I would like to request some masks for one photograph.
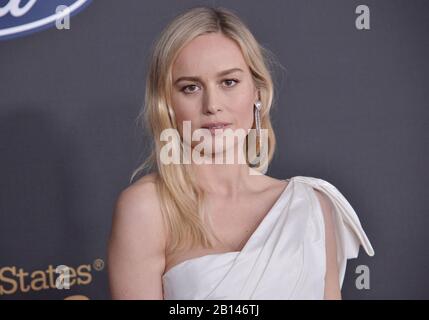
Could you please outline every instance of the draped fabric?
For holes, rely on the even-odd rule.
[[[373,256],[374,251],[353,208],[337,188],[327,181],[312,177],[296,176],[289,179],[286,187],[247,242],[241,251],[205,255],[184,261],[172,267],[163,276],[164,299],[205,299],[212,300],[233,299],[238,300],[261,299],[324,299],[324,280],[326,269],[325,234],[323,213],[314,189],[322,191],[332,203],[337,249],[337,257],[339,269],[339,280],[341,288],[345,274],[347,259],[357,258],[361,244],[368,255]]]

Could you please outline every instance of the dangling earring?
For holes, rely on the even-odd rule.
[[[260,112],[262,105],[261,101],[257,100],[254,105],[255,107],[255,112],[254,116],[255,118],[256,132],[258,139],[259,149],[260,151],[261,145],[261,129],[260,116]]]

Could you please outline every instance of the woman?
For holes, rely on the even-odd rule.
[[[347,259],[357,257],[361,243],[369,255],[374,255],[373,250],[352,207],[333,185],[322,179],[300,176],[279,180],[266,175],[265,171],[274,154],[275,137],[270,121],[270,110],[274,94],[268,51],[259,45],[243,22],[232,12],[221,8],[197,7],[179,15],[165,29],[154,47],[147,80],[145,107],[142,114],[145,126],[154,138],[152,153],[148,159],[133,175],[156,163],[156,168],[121,192],[116,203],[109,245],[108,265],[111,292],[114,299],[341,299],[341,289]],[[231,151],[245,159],[218,163],[210,161]],[[224,135],[240,131],[248,133],[244,138],[238,135],[222,144]],[[170,155],[182,152],[173,159],[182,161],[172,163]],[[165,138],[172,131],[171,139]],[[194,132],[199,139],[194,140]]]

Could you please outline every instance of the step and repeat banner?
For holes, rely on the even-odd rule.
[[[65,128],[61,119],[53,119],[67,109],[78,108],[76,101],[68,100],[70,104],[66,107],[55,85],[47,83],[49,76],[56,84],[68,82],[70,78],[60,65],[67,64],[71,69],[82,57],[82,53],[75,52],[70,56],[61,58],[61,53],[71,50],[74,45],[71,41],[67,44],[58,38],[49,36],[49,32],[42,35],[37,33],[54,29],[59,37],[72,32],[75,23],[85,30],[89,23],[75,21],[75,16],[85,10],[92,2],[88,0],[51,0],[5,1],[1,0],[0,5],[1,101],[1,143],[2,179],[0,195],[0,299],[76,299],[109,298],[105,268],[105,243],[109,212],[95,208],[91,202],[105,193],[103,186],[89,185],[85,179],[73,179],[91,168],[85,165],[86,159],[75,160],[84,156],[79,150],[79,144],[73,137],[73,133]],[[73,130],[79,130],[83,124],[74,119]],[[60,49],[61,43],[70,47]],[[86,133],[78,139],[86,140]],[[91,157],[90,151],[85,155]]]
[[[270,49],[285,68],[278,68],[274,76],[277,97],[273,111],[273,123],[277,139],[277,151],[267,174],[279,178],[301,175],[319,177],[339,186],[353,205],[376,252],[375,257],[368,257],[362,250],[358,259],[349,260],[342,293],[344,299],[429,298],[429,259],[425,245],[428,240],[427,187],[429,155],[427,146],[429,127],[428,101],[429,65],[429,1],[375,0],[247,1],[35,0],[0,0],[0,299],[110,299],[108,278],[107,247],[115,201],[120,191],[127,187],[132,173],[148,154],[149,139],[136,124],[136,118],[143,105],[147,64],[151,46],[167,23],[180,12],[197,5],[215,5],[233,10],[246,22],[260,43]],[[356,281],[362,264],[369,273],[370,286],[359,287]]]

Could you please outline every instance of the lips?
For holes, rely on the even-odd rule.
[[[222,122],[215,122],[213,123],[208,123],[203,125],[202,128],[211,129],[222,129],[230,125],[230,123]]]
[[[223,128],[224,129],[228,128],[231,124],[230,123],[222,122],[218,122],[214,123],[211,123],[205,124],[201,127],[210,131],[211,135],[215,135],[218,133],[223,132]]]

